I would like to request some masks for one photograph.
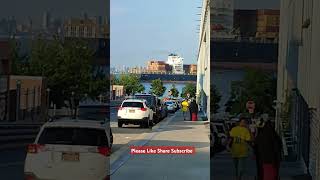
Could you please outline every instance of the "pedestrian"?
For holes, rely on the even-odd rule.
[[[258,149],[256,143],[256,136],[257,138],[260,134],[262,130],[264,125],[264,121],[263,118],[260,118],[256,123],[256,129],[255,138],[254,143],[255,141],[253,148],[256,162],[257,176],[257,180],[263,180],[263,165],[261,159],[261,158],[258,154]]]
[[[279,178],[279,171],[282,153],[282,144],[281,139],[275,130],[271,122],[271,121],[268,120],[265,124],[260,132],[259,132],[255,142],[257,150],[257,154],[262,164],[262,180],[278,180]]]
[[[196,99],[192,99],[189,107],[190,115],[190,119],[192,122],[193,118],[192,119],[193,115],[194,115],[197,120],[196,116],[197,118],[198,110],[198,106],[195,100]]]
[[[240,118],[238,125],[232,128],[229,134],[229,147],[231,147],[231,152],[234,164],[235,170],[235,175],[237,180],[241,180],[245,173],[246,167],[246,162],[249,155],[249,145],[251,142],[251,135],[249,129],[248,130],[246,119],[242,118]]]
[[[183,100],[181,104],[182,108],[181,109],[183,113],[184,122],[186,119],[186,114],[189,108],[189,102],[188,104],[187,100]]]

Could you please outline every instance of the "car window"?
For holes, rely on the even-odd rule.
[[[147,105],[148,106],[150,107],[150,106],[155,104],[155,98],[154,100],[153,96],[147,95],[136,95],[136,98],[139,99],[145,99],[147,102],[146,101]]]
[[[78,109],[78,119],[83,120],[105,120],[105,119],[109,120],[109,107],[107,106],[80,106]]]
[[[173,104],[173,102],[167,101],[166,104]]]
[[[122,107],[133,107],[140,108],[144,108],[143,103],[141,102],[124,102],[122,105]]]
[[[73,145],[95,146],[108,146],[108,141],[105,130],[101,129],[85,128],[61,127],[49,127],[44,129],[40,136],[38,143],[41,144],[52,144]]]

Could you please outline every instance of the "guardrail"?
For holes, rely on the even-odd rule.
[[[1,123],[0,126],[0,150],[2,150],[14,148],[20,148],[24,147],[28,144],[33,142],[35,140],[36,136],[38,133],[42,124],[43,123],[5,123],[7,124]]]

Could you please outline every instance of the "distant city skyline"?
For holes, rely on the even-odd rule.
[[[66,0],[68,1],[62,0],[49,1],[47,0],[30,0],[26,1],[16,0],[12,0],[1,3],[3,4],[0,7],[0,19],[14,16],[18,23],[27,22],[30,16],[36,26],[41,26],[43,14],[45,11],[50,12],[51,16],[57,18],[74,17],[80,17],[83,13],[87,13],[90,16],[97,16],[110,17],[110,1],[108,0],[100,1],[102,0]]]

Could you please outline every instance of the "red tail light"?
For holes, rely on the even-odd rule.
[[[98,147],[98,152],[103,155],[105,156],[109,156],[111,153],[111,149],[108,147]]]
[[[29,144],[27,148],[27,152],[29,153],[33,153],[34,154],[39,152],[44,146],[45,145],[35,144]]]
[[[24,180],[35,180],[38,178],[32,173],[25,173],[24,176]]]
[[[141,108],[141,111],[147,111],[147,108]]]
[[[110,176],[108,175],[102,180],[110,180]]]

